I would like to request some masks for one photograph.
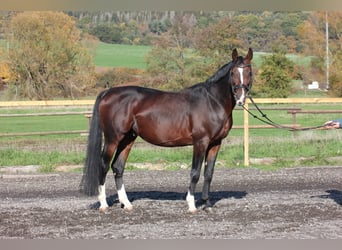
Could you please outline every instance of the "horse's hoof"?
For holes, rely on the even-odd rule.
[[[133,210],[133,206],[125,206],[124,209],[125,210],[123,211],[130,212]]]
[[[196,214],[198,211],[196,208],[194,209],[190,209],[187,211],[191,214]]]
[[[107,213],[108,211],[108,207],[100,207],[99,210],[100,213]]]
[[[202,209],[207,213],[212,214],[213,212],[213,208],[211,207],[207,207],[207,206]]]

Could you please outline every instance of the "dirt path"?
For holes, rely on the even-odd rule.
[[[128,195],[134,206],[133,212],[125,212],[117,202],[117,196],[113,195],[108,198],[112,206],[107,214],[100,214],[96,209],[96,197],[86,197],[78,193],[78,185],[82,174],[72,173],[40,174],[15,173],[1,173],[0,178],[0,238],[120,238],[176,239],[185,238],[246,238],[250,239],[263,238],[284,238],[293,239],[320,238],[329,239],[342,238],[342,167],[320,167],[316,168],[300,168],[286,169],[273,172],[266,172],[253,169],[216,169],[213,180],[211,197],[215,205],[213,213],[209,214],[202,210],[195,215],[187,213],[187,205],[184,199],[189,180],[189,170],[171,171],[129,171],[125,173],[125,184]],[[113,177],[108,175],[108,194],[115,194]],[[196,190],[201,191],[202,179]]]

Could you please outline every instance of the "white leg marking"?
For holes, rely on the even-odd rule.
[[[99,189],[99,193],[98,197],[100,204],[100,208],[98,209],[102,212],[105,212],[107,210],[108,206],[106,199],[105,185],[100,185],[98,189]]]
[[[121,189],[118,190],[118,194],[119,202],[123,204],[124,205],[124,209],[129,211],[133,209],[133,207],[129,200],[128,199],[125,189],[124,185],[122,185]]]
[[[190,191],[188,191],[186,199],[187,202],[189,207],[189,212],[194,213],[197,211],[195,204],[195,200],[194,195],[192,195],[191,196]]]

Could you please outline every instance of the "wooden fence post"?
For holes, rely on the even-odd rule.
[[[246,167],[249,166],[249,124],[248,115],[249,115],[247,111],[249,109],[248,104],[248,100],[245,104],[244,115],[244,164]]]

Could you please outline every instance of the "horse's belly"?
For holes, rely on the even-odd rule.
[[[176,122],[174,120],[170,121],[157,119],[158,120],[151,119],[151,117],[148,118],[137,118],[136,122],[133,127],[135,132],[141,137],[148,142],[156,145],[163,146],[170,146],[168,147],[176,146],[182,146],[191,145],[193,140],[192,139],[192,134],[190,130],[188,122],[184,120]]]
[[[183,146],[192,145],[192,139],[190,138],[181,137],[177,138],[167,137],[157,137],[159,138],[148,136],[150,135],[141,134],[140,137],[141,137],[146,141],[152,144],[160,146],[169,147],[174,147]]]

